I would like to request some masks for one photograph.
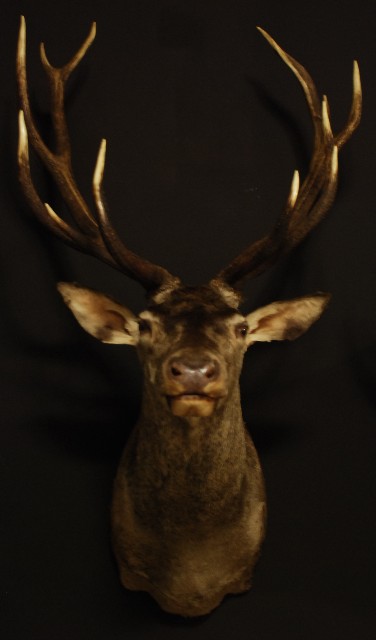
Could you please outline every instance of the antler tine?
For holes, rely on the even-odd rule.
[[[260,27],[259,30],[297,77],[305,95],[314,126],[314,141],[312,157],[308,173],[300,189],[296,172],[295,174],[286,207],[279,217],[275,226],[270,233],[250,245],[216,276],[216,280],[220,280],[232,286],[237,286],[247,277],[254,277],[262,273],[271,266],[283,255],[299,244],[327,213],[333,201],[337,185],[338,161],[338,150],[349,138],[358,125],[361,117],[361,89],[358,65],[354,62],[353,85],[353,99],[348,122],[342,131],[334,136],[332,132],[329,117],[327,99],[325,95],[321,103],[312,78],[303,66],[287,53]]]
[[[46,215],[46,210],[45,206],[40,199],[35,189],[31,179],[28,144],[28,138],[24,115],[22,109],[19,113],[19,134],[18,153],[19,179],[24,192],[27,198],[39,220],[49,228],[49,230],[59,237],[65,242],[72,244],[80,238],[74,237],[75,231],[71,228],[53,212],[53,215]]]
[[[17,74],[21,106],[19,121],[19,146],[18,150],[19,178],[25,195],[31,207],[40,221],[62,240],[77,249],[94,256],[138,281],[149,291],[157,288],[167,281],[174,280],[167,270],[152,264],[127,249],[118,238],[107,217],[101,193],[101,179],[98,183],[98,177],[103,175],[104,154],[98,154],[103,157],[102,168],[99,162],[94,173],[94,182],[97,186],[94,190],[98,218],[98,222],[79,190],[73,175],[71,159],[71,148],[64,110],[64,93],[65,85],[70,75],[84,56],[95,37],[97,25],[93,24],[87,37],[79,49],[67,64],[60,68],[53,67],[47,59],[44,44],[40,47],[41,60],[50,84],[52,108],[51,113],[56,142],[56,151],[52,152],[45,144],[38,130],[31,112],[26,75],[26,25],[23,15],[21,19],[17,55]],[[57,185],[77,227],[73,228],[57,215],[49,205],[42,202],[32,182],[30,167],[28,145],[29,139],[33,148],[52,176]]]
[[[335,142],[340,149],[347,141],[360,123],[362,108],[362,92],[360,75],[358,62],[354,59],[353,66],[353,97],[352,104],[347,124],[341,132],[335,136]]]
[[[123,272],[131,277],[135,278],[137,273],[137,279],[144,287],[147,290],[153,289],[164,284],[170,285],[178,282],[178,279],[172,276],[167,270],[160,266],[153,264],[146,260],[141,258],[124,246],[114,230],[109,220],[105,204],[102,186],[104,172],[106,149],[106,140],[102,139],[99,150],[96,165],[93,176],[93,193],[96,206],[98,221],[103,239],[108,250],[118,265],[122,268]]]

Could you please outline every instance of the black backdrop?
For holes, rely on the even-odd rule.
[[[367,639],[375,637],[375,335],[375,71],[373,2],[237,0],[228,1],[76,0],[1,1],[1,235],[1,554],[0,591],[4,639],[81,640],[213,638],[261,639]],[[350,104],[352,57],[359,58],[365,94],[362,125],[340,155],[340,189],[330,216],[295,253],[249,287],[246,311],[271,301],[321,290],[333,292],[332,303],[318,324],[296,343],[255,346],[247,356],[242,377],[244,414],[259,451],[266,476],[269,512],[268,533],[251,593],[227,600],[210,617],[192,623],[161,613],[147,595],[128,593],[120,587],[109,543],[109,508],[112,482],[120,452],[137,414],[140,398],[140,371],[132,348],[103,346],[82,332],[59,299],[54,285],[59,279],[74,280],[115,295],[135,311],[141,311],[144,297],[138,286],[112,270],[59,244],[31,219],[19,193],[15,164],[17,103],[14,73],[14,57],[20,12],[27,17],[29,76],[41,127],[48,137],[47,92],[37,53],[38,42],[44,39],[51,61],[63,64],[84,38],[93,19],[98,21],[98,38],[71,83],[67,105],[78,182],[90,198],[90,177],[101,136],[109,139],[105,185],[113,222],[129,246],[193,283],[207,280],[246,244],[268,230],[285,201],[294,167],[307,170],[312,130],[298,83],[254,28],[259,23],[310,70],[320,90],[329,94],[335,129],[343,124]],[[42,194],[55,206],[60,204],[50,182],[35,169]]]

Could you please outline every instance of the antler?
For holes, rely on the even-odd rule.
[[[286,207],[278,219],[271,233],[250,245],[214,278],[231,286],[239,285],[244,278],[257,276],[275,263],[280,256],[287,253],[301,242],[323,218],[333,202],[337,185],[338,151],[350,137],[360,122],[362,99],[359,69],[356,61],[354,61],[353,78],[353,95],[352,104],[347,124],[340,133],[333,135],[330,124],[328,102],[325,95],[321,103],[312,79],[303,66],[288,54],[262,29],[258,29],[293,72],[303,88],[313,122],[314,130],[314,146],[309,171],[300,189],[299,186],[299,173],[295,171]]]
[[[48,61],[43,42],[40,49],[41,60],[50,84],[53,126],[56,140],[56,151],[52,152],[45,144],[37,128],[31,112],[26,75],[26,30],[25,19],[21,16],[17,55],[17,74],[20,98],[22,108],[19,114],[19,140],[18,157],[20,182],[27,200],[38,218],[51,231],[66,243],[79,250],[94,256],[139,282],[149,291],[178,280],[160,266],[151,263],[132,252],[121,242],[108,219],[102,191],[102,182],[104,170],[106,142],[102,140],[93,177],[93,189],[97,216],[94,216],[78,188],[72,170],[70,141],[64,111],[64,93],[65,85],[70,75],[84,56],[95,37],[96,27],[94,22],[87,37],[78,51],[66,65],[60,68],[53,67]],[[29,139],[32,147],[52,176],[59,189],[77,227],[69,225],[46,203],[42,202],[33,184],[30,168],[28,145]]]

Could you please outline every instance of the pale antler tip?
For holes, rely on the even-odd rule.
[[[19,160],[23,159],[28,158],[28,137],[23,110],[20,110],[18,117],[19,131],[18,154],[18,158]]]
[[[300,178],[299,171],[295,169],[293,176],[288,200],[288,204],[290,208],[293,208],[296,202],[299,193],[300,183]]]
[[[355,59],[353,62],[353,80],[354,94],[357,95],[361,95],[362,91],[361,87],[361,83],[359,67],[358,63]]]
[[[20,18],[20,24],[18,40],[17,53],[17,61],[18,63],[25,58],[26,36],[26,23],[25,19],[23,15],[21,15]]]
[[[93,175],[93,183],[92,181],[94,199],[98,216],[98,220],[103,223],[107,223],[107,214],[102,195],[101,190],[104,171],[106,150],[106,139],[102,139],[100,145],[97,158],[96,164]]]
[[[26,21],[24,15],[20,15],[20,23],[19,34],[20,38],[21,36],[25,37],[26,27]]]
[[[41,42],[40,45],[40,55],[41,61],[44,67],[52,68],[51,67],[51,65],[48,59],[46,54],[44,42]]]
[[[97,26],[95,21],[93,21],[90,28],[89,33],[84,43],[83,48],[83,55],[85,54],[87,50],[93,42],[96,36]]]
[[[66,239],[72,238],[71,230],[72,231],[65,221],[61,219],[51,206],[47,202],[43,203],[49,217],[54,223],[56,227],[58,227],[59,231],[63,233]]]
[[[23,127],[26,134],[26,129],[25,122],[24,113],[22,109],[20,109],[18,113],[18,119],[20,127],[20,128]]]
[[[259,26],[256,27],[256,28],[276,51],[281,54],[282,51],[284,53],[280,46],[277,43],[270,35],[266,30]]]
[[[337,176],[338,170],[338,146],[334,145],[332,153],[331,162],[331,177],[334,178]]]
[[[290,55],[274,40],[270,34],[261,27],[257,26],[258,31],[263,35],[270,45],[276,52],[287,66],[288,66],[298,79],[302,86],[307,95],[307,90],[306,81],[297,67]]]
[[[106,139],[102,138],[99,149],[96,163],[93,176],[93,186],[95,193],[99,190],[103,179],[104,169],[105,164],[106,148],[107,144]]]
[[[56,213],[53,209],[49,204],[45,202],[44,205],[47,211],[49,216],[53,219],[55,220],[59,219]]]
[[[324,95],[322,101],[322,121],[324,129],[326,135],[332,137],[332,132],[329,115],[328,101],[326,95]]]
[[[261,26],[257,25],[256,27],[259,32],[264,35],[265,34],[267,33]]]

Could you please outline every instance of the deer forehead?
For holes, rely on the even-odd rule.
[[[140,314],[140,318],[149,322],[152,326],[153,331],[148,340],[152,339],[160,351],[172,351],[177,348],[206,349],[212,351],[216,351],[230,346],[230,336],[234,333],[232,326],[244,321],[244,316],[237,311],[236,307],[239,301],[237,295],[231,296],[232,291],[210,284],[193,287],[182,285],[170,291],[163,296],[153,298],[147,310]]]
[[[220,289],[210,285],[190,286],[179,284],[179,285],[166,291],[158,292],[152,298],[146,311],[141,314],[141,317],[155,322],[169,331],[173,330],[177,326],[194,326],[212,323],[219,317],[232,315],[236,309],[230,307]]]
[[[222,336],[227,336],[235,326],[244,321],[245,317],[241,314],[232,310],[227,313],[219,312],[208,312],[198,307],[178,311],[172,308],[171,313],[160,312],[156,309],[143,311],[139,315],[140,320],[145,320],[152,325],[155,332],[161,334],[168,335],[169,339],[178,339],[187,336],[197,337],[204,335],[218,339]]]

